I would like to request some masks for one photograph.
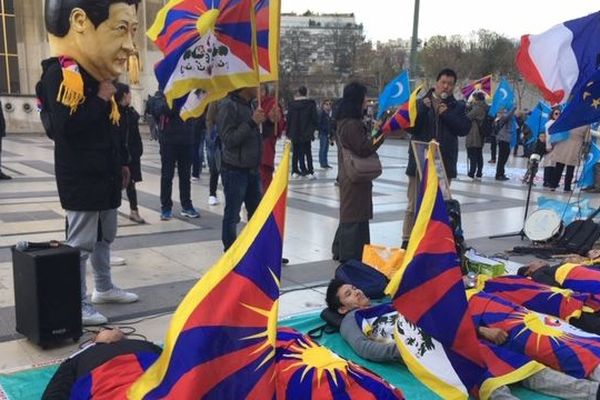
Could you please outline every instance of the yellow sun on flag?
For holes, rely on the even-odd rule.
[[[328,372],[336,386],[338,385],[335,371],[339,371],[342,375],[347,375],[349,363],[330,350],[313,342],[307,343],[299,340],[298,345],[291,346],[290,350],[293,354],[287,354],[285,357],[298,359],[299,361],[289,366],[285,371],[293,368],[305,366],[301,376],[301,382],[307,373],[314,369],[317,374],[317,384],[320,385],[323,374],[326,370]]]
[[[528,311],[526,312],[520,312],[515,316],[512,319],[511,325],[523,324],[524,326],[517,334],[515,337],[517,337],[528,331],[532,333],[536,339],[536,347],[539,351],[540,342],[542,338],[546,338],[552,340],[558,344],[561,341],[568,341],[572,336],[568,333],[559,328],[563,323],[558,319],[554,317],[546,316],[543,317],[535,312]]]
[[[278,309],[279,301],[275,300],[270,310],[260,308],[243,303],[241,305],[267,318],[267,329],[260,333],[242,338],[242,340],[245,340],[261,338],[265,338],[264,343],[251,354],[256,354],[268,348],[271,348],[271,350],[257,367],[257,370],[261,368],[264,364],[275,357],[276,338],[277,332]],[[269,271],[278,288],[280,288],[280,281],[269,267]]]

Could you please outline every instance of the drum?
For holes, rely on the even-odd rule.
[[[564,233],[564,226],[560,217],[555,211],[547,209],[539,209],[532,213],[527,219],[523,229],[526,236],[533,242],[546,243],[556,240]]]

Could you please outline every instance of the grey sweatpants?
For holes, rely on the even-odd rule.
[[[599,387],[599,383],[595,381],[593,376],[596,371],[590,377],[591,380],[574,378],[561,372],[548,368],[546,368],[523,380],[521,384],[528,389],[548,395],[563,399],[576,400],[596,400]],[[512,395],[508,386],[503,386],[491,393],[491,400],[513,400],[518,398]]]
[[[85,300],[87,291],[86,284],[86,267],[87,259],[91,257],[91,263],[93,268],[94,282],[96,290],[101,291],[106,291],[113,288],[110,270],[110,245],[114,240],[116,236],[117,226],[117,209],[99,211],[66,211],[67,217],[67,239],[65,243],[70,246],[80,250],[81,292],[82,300]]]

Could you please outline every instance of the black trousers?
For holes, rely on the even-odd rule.
[[[500,177],[505,176],[505,165],[510,155],[510,143],[503,141],[498,141],[498,156],[496,173],[496,177]]]
[[[301,173],[305,175],[314,173],[311,141],[305,142],[300,143],[301,152],[299,162],[300,169]]]
[[[193,154],[193,148],[191,145],[171,144],[165,144],[160,144],[161,166],[161,188],[160,192],[161,206],[161,211],[171,210],[173,205],[171,197],[175,166],[177,166],[181,207],[184,209],[188,209],[192,208],[190,179]]]
[[[351,259],[361,261],[362,259],[363,249],[364,245],[370,243],[369,221],[362,221],[364,222],[348,223],[340,223],[337,229],[332,246],[333,257],[342,263]]]
[[[299,160],[301,159],[302,151],[302,147],[300,142],[296,140],[292,140],[292,173],[301,174],[301,172],[299,166]]]
[[[576,318],[571,318],[569,321],[570,324],[587,332],[596,334],[600,334],[600,316],[595,313],[591,313],[583,312],[580,318],[574,319]]]
[[[481,147],[467,147],[467,154],[469,162],[469,170],[468,175],[472,178],[475,176],[480,177],[482,176],[483,164],[483,152]]]
[[[130,181],[126,189],[126,192],[128,200],[130,204],[130,210],[133,211],[137,211],[138,209],[137,193],[134,181]]]
[[[490,140],[490,144],[491,160],[492,160],[496,161],[497,151],[497,141],[495,136],[491,136]]]
[[[565,164],[559,163],[557,162],[554,168],[553,176],[553,180],[550,187],[552,188],[556,188],[559,186],[562,175],[565,168]],[[575,166],[566,166],[566,171],[564,183],[564,191],[571,191],[571,184],[573,179]]]
[[[554,171],[554,167],[549,166],[551,167],[546,167],[544,168],[543,181],[543,185],[544,187],[548,187],[552,186]]]

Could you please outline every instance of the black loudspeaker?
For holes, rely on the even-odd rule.
[[[44,249],[32,248],[12,248],[14,287],[15,300],[16,330],[43,348],[69,338],[77,341],[82,335],[80,270],[80,255],[79,250],[63,245],[57,247]]]

